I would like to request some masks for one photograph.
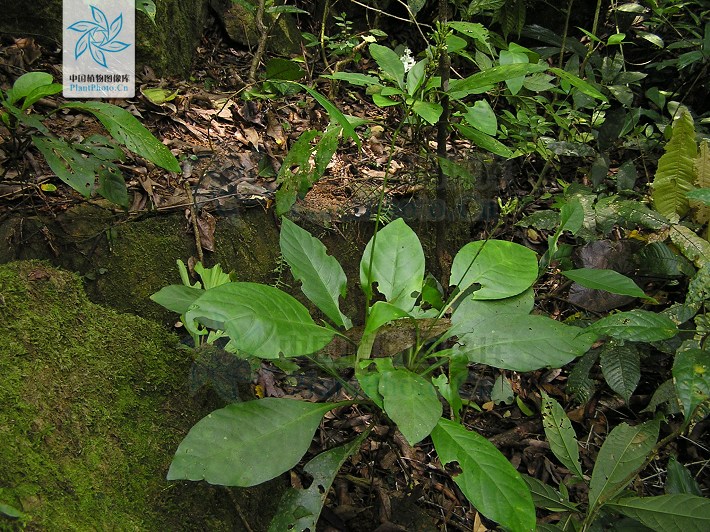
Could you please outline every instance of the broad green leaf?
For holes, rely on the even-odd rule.
[[[497,132],[497,119],[495,113],[488,102],[484,99],[477,100],[473,106],[467,106],[466,113],[463,117],[469,125],[490,136],[495,136]]]
[[[600,363],[602,371],[606,381],[612,390],[621,395],[628,404],[632,393],[635,391],[640,379],[641,373],[639,352],[635,345],[631,344],[619,344],[615,342],[607,342],[604,346],[600,355]]]
[[[508,50],[501,50],[499,56],[499,61],[501,65],[522,64],[527,64],[530,62],[527,55],[524,53],[511,51],[510,49]],[[524,76],[506,79],[505,83],[512,95],[517,95],[524,83]]]
[[[361,360],[356,366],[356,377],[360,386],[367,396],[378,406],[384,410],[384,405],[383,398],[379,391],[379,385],[382,373],[395,370],[391,357],[384,358],[377,358],[365,360]]]
[[[95,158],[87,158],[62,139],[58,138],[33,136],[32,141],[42,154],[52,170],[62,181],[87,198],[92,195],[100,161]]]
[[[384,96],[380,93],[376,93],[372,95],[373,103],[379,107],[386,107],[390,106],[399,105],[402,101],[392,99]]]
[[[342,268],[336,259],[328,254],[324,244],[288,219],[283,216],[280,237],[280,247],[284,258],[291,268],[294,278],[302,283],[301,289],[308,298],[335,323],[347,329],[352,326],[350,319],[342,313],[339,307],[339,297],[345,297],[347,280]]]
[[[429,59],[425,58],[415,63],[406,75],[406,92],[411,96],[415,96],[426,78],[427,65],[429,64]],[[438,106],[440,110],[441,106]],[[441,111],[438,113],[441,114]]]
[[[213,267],[205,268],[200,261],[194,267],[195,272],[200,276],[205,290],[207,290],[227,283],[232,281],[229,275],[224,272],[219,264],[215,264]]]
[[[19,77],[14,83],[12,88],[6,92],[7,95],[8,103],[13,104],[31,94],[32,92],[41,87],[49,86],[53,83],[53,78],[51,74],[43,72],[28,72]]]
[[[603,269],[582,268],[580,269],[563,271],[561,272],[564,276],[581,285],[587,288],[602,290],[612,293],[653,300],[646,295],[640,287],[631,279],[624,275],[613,270]]]
[[[548,70],[578,89],[584,94],[592,98],[607,102],[609,100],[602,93],[591,84],[575,75],[559,68],[553,67]]]
[[[8,517],[13,518],[21,518],[25,516],[25,514],[16,508],[8,504],[0,503],[0,513]]]
[[[665,532],[671,530],[689,532],[704,532],[710,528],[710,499],[693,495],[683,494],[674,494],[648,497],[630,497],[621,499],[608,504],[613,510],[617,511],[642,523],[646,526],[658,532]]]
[[[648,405],[641,412],[645,413],[646,412],[654,413],[659,406],[666,403],[670,406],[674,413],[679,413],[680,409],[678,399],[672,379],[669,379],[658,386],[654,392]]]
[[[534,291],[529,289],[518,295],[503,299],[495,300],[478,300],[468,297],[461,301],[453,313],[451,319],[452,325],[451,334],[458,335],[475,332],[479,323],[491,317],[497,317],[501,319],[507,319],[506,315],[527,315],[532,311],[534,304]]]
[[[466,430],[461,424],[441,418],[431,434],[435,449],[443,465],[455,462],[462,471],[453,478],[467,498],[479,512],[488,518],[497,522],[505,528],[516,531],[525,531],[534,530],[536,521],[535,510],[530,492],[521,476],[501,453],[485,438],[475,432]]]
[[[495,66],[491,68],[459,80],[451,80],[448,93],[451,99],[462,99],[473,94],[479,94],[485,92],[492,86],[498,83],[530,74],[541,72],[547,69],[546,65],[540,64],[531,64],[515,64]]]
[[[36,88],[29,94],[25,98],[22,105],[23,112],[40,99],[49,96],[59,93],[63,90],[63,85],[58,83],[53,83],[48,85],[44,85]]]
[[[480,147],[490,152],[505,158],[514,158],[514,152],[495,138],[476,129],[460,124],[454,124],[455,128],[466,138],[470,140]]]
[[[307,73],[302,69],[298,63],[292,60],[281,58],[272,58],[266,63],[265,79],[270,80],[295,81],[303,78]]]
[[[205,293],[203,290],[189,286],[179,285],[170,285],[163,288],[149,297],[150,299],[171,311],[179,314],[183,314],[187,312],[189,308],[199,297]]]
[[[246,487],[256,485],[276,477],[295,466],[308,449],[314,434],[324,414],[337,406],[337,403],[320,404],[281,398],[266,398],[257,400],[233,404],[213,412],[194,425],[180,444],[168,471],[167,480],[183,479],[197,481],[205,480],[211,484]]]
[[[652,196],[654,207],[660,214],[667,217],[684,216],[689,208],[689,202],[686,194],[695,188],[696,171],[695,164],[698,149],[696,143],[693,119],[685,107],[681,107],[680,112],[673,124],[671,140],[666,144],[664,155],[660,158],[652,186],[653,187]]]
[[[233,282],[210,289],[197,299],[186,315],[186,320],[191,321],[195,320],[210,328],[225,331],[238,349],[257,357],[274,359],[280,356],[291,357],[314,353],[327,345],[334,335],[333,331],[316,325],[305,307],[291,296],[273,287],[255,283]]]
[[[455,421],[460,422],[460,413],[463,407],[463,402],[459,390],[466,380],[469,374],[468,361],[466,357],[460,354],[449,354],[448,375],[442,373],[436,377],[431,379],[441,395],[446,400],[450,407]]]
[[[473,298],[482,300],[489,299],[502,299],[520,294],[531,286],[537,278],[538,265],[535,252],[521,245],[511,242],[496,240],[470,242],[459,250],[452,264],[450,285],[458,287],[462,292],[476,282],[482,287],[474,293]]]
[[[365,86],[380,85],[379,79],[374,76],[359,73],[343,72],[336,72],[331,75],[322,75],[323,78],[345,81],[353,85],[360,86]]]
[[[156,8],[155,4],[153,0],[136,0],[136,10],[144,13],[150,19],[153,24],[155,24]]]
[[[667,471],[666,480],[664,487],[666,494],[686,494],[702,496],[701,489],[693,476],[687,468],[682,464],[671,454],[668,462],[666,470]]]
[[[561,405],[555,400],[542,391],[542,414],[544,430],[551,449],[553,453],[560,461],[569,470],[580,479],[584,478],[579,457],[578,443],[576,439],[576,435],[570,421]]]
[[[502,404],[511,405],[515,398],[515,395],[510,382],[508,378],[501,374],[495,380],[490,396],[492,402],[496,404]]]
[[[426,4],[426,0],[407,0],[407,4],[409,7],[410,12],[411,10],[412,15],[416,15],[424,6]]]
[[[442,406],[434,386],[426,379],[406,369],[402,368],[382,373],[379,382],[379,392],[383,399],[384,409],[388,416],[396,423],[398,428],[410,444],[414,445],[429,435],[442,415]]]
[[[522,477],[530,490],[535,507],[559,512],[570,511],[574,512],[578,511],[576,504],[571,502],[558,491],[548,484],[544,483],[533,477],[523,474]]]
[[[403,318],[411,318],[413,317],[409,312],[405,311],[398,307],[389,303],[382,301],[377,301],[372,306],[365,325],[365,334],[375,332],[382,326],[392,321]]]
[[[683,409],[686,421],[689,421],[696,408],[702,403],[710,400],[710,352],[698,349],[691,349],[676,353],[672,371],[676,392]]]
[[[404,76],[405,72],[404,65],[398,54],[388,47],[373,43],[369,47],[369,52],[378,65],[382,72],[401,89],[404,89]]]
[[[621,340],[645,342],[652,342],[671,338],[678,333],[677,325],[668,317],[662,314],[637,309],[630,311],[613,314],[599,320],[585,330],[596,334],[609,336]]]
[[[269,532],[296,532],[315,531],[318,519],[334,479],[347,458],[356,452],[370,431],[365,431],[353,441],[344,445],[330,449],[318,455],[307,463],[304,467],[304,472],[312,477],[312,482],[308,488],[300,489],[290,488],[281,498],[277,512],[269,525]]]
[[[141,88],[140,90],[141,94],[145,97],[152,103],[156,105],[161,105],[174,99],[175,99],[178,93],[178,90],[173,90],[162,88]]]
[[[576,327],[569,326],[544,316],[532,315],[507,315],[504,319],[494,316],[481,321],[473,332],[460,337],[456,350],[466,355],[471,362],[484,364],[499,368],[525,372],[547,367],[559,368],[588,351],[594,339],[591,335],[582,334],[584,331]]]
[[[578,403],[583,404],[590,400],[595,390],[595,381],[589,378],[590,371],[598,359],[598,352],[594,351],[590,351],[580,358],[574,365],[569,375],[567,385],[567,392],[572,394]]]
[[[589,502],[589,509],[595,509],[600,504],[604,504],[624,489],[629,482],[629,476],[643,466],[647,456],[654,447],[658,438],[660,424],[660,420],[654,420],[631,427],[624,422],[613,429],[604,442],[597,456],[590,483]]]
[[[368,243],[363,254],[360,265],[360,281],[363,291],[367,294],[372,294],[372,284],[377,282],[377,290],[386,297],[387,302],[409,312],[413,308],[417,298],[422,289],[425,265],[424,253],[419,239],[412,229],[407,226],[403,219],[399,218],[381,229]]]
[[[412,111],[421,118],[432,125],[436,124],[443,110],[440,104],[432,102],[427,102],[420,100],[416,100],[412,106]]]
[[[98,175],[96,192],[103,197],[110,201],[127,209],[129,206],[129,201],[127,187],[123,176],[120,172],[117,167],[112,165],[106,168],[99,168]]]
[[[182,172],[179,163],[167,147],[159,141],[130,113],[124,109],[113,105],[101,102],[72,102],[63,107],[85,111],[93,114],[106,128],[114,139],[124,145],[131,151],[165,169],[172,172]]]
[[[608,37],[607,41],[607,45],[615,45],[623,43],[625,38],[626,38],[626,34],[624,33],[617,33]]]

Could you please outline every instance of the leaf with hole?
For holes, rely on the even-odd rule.
[[[398,428],[411,445],[416,444],[430,434],[442,414],[442,406],[434,387],[430,382],[419,375],[403,368],[381,373],[379,384],[379,392],[383,399],[384,409],[388,416],[396,423]]]
[[[354,454],[359,448],[369,431],[365,431],[353,441],[344,445],[330,449],[318,455],[307,463],[304,467],[304,472],[312,477],[312,482],[308,488],[300,489],[291,488],[282,496],[276,514],[269,525],[269,532],[280,532],[284,531],[295,532],[315,531],[318,520],[332,484],[335,477],[347,458]]]
[[[280,246],[284,259],[289,265],[296,280],[302,283],[301,288],[304,294],[337,325],[347,328],[352,326],[350,319],[342,313],[339,307],[339,297],[345,297],[347,280],[342,268],[336,259],[328,254],[326,249],[322,242],[300,227],[284,217],[282,221],[280,236]]]
[[[591,335],[583,334],[583,330],[576,327],[566,325],[545,316],[533,315],[507,315],[504,319],[494,316],[481,321],[473,332],[461,336],[456,351],[465,354],[471,362],[489,365],[494,367],[524,372],[548,367],[555,368],[561,367],[588,351],[595,338]]]
[[[710,400],[710,352],[698,349],[691,349],[682,351],[676,353],[672,370],[675,387],[678,398],[682,406],[686,421],[690,420],[694,412],[699,405]]]
[[[113,138],[125,146],[131,151],[159,166],[171,172],[181,172],[180,165],[168,148],[154,137],[133,115],[124,109],[113,105],[101,102],[75,102],[64,105],[64,107],[88,112],[94,115],[106,128]]]
[[[599,320],[585,330],[589,332],[600,335],[610,336],[619,340],[623,340],[643,342],[652,342],[671,338],[679,332],[675,323],[665,315],[639,309],[630,311],[613,314]]]
[[[450,285],[458,287],[461,292],[475,283],[481,284],[481,288],[474,293],[473,298],[482,300],[493,299],[501,299],[517,295],[523,292],[533,284],[537,278],[538,266],[535,252],[521,245],[511,242],[496,240],[470,242],[459,250],[452,263]]]
[[[334,335],[333,331],[315,324],[307,309],[293,297],[273,287],[256,283],[232,282],[208,290],[196,300],[186,314],[185,319],[191,322],[195,320],[210,328],[225,331],[238,349],[261,358],[275,359],[281,356],[292,357],[314,353],[327,345]]]

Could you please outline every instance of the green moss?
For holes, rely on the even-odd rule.
[[[196,530],[242,530],[234,505],[238,504],[255,529],[264,529],[263,519],[271,513],[270,509],[260,507],[262,492],[232,491],[195,483],[169,483],[164,479],[174,451],[193,423],[216,405],[198,404],[188,396],[186,379],[192,360],[190,351],[180,346],[176,338],[154,323],[88,303],[76,276],[53,269],[42,262],[30,261],[0,266],[0,434],[0,504],[10,505],[27,514],[22,522],[0,516],[0,529],[11,529],[25,524],[29,529],[56,530]]]

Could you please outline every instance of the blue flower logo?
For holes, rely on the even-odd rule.
[[[93,21],[84,20],[73,23],[68,29],[84,34],[78,40],[75,47],[75,59],[79,58],[88,50],[94,61],[101,66],[107,68],[105,52],[112,53],[119,52],[126,49],[131,44],[116,40],[123,27],[123,18],[121,13],[109,26],[108,20],[102,9],[90,5]]]

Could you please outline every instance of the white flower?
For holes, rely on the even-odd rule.
[[[404,52],[400,59],[404,65],[405,73],[409,72],[414,65],[415,65],[415,61],[412,55],[411,51],[408,47],[404,49]]]

